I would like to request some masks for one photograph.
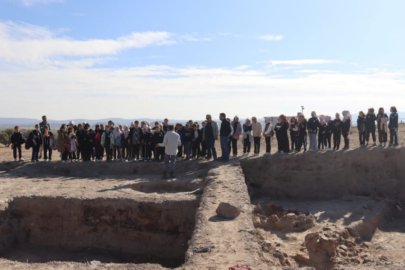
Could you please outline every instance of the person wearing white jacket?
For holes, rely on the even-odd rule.
[[[262,125],[260,122],[258,122],[256,117],[252,117],[252,130],[254,142],[254,154],[257,155],[259,154],[260,150],[260,143],[262,135],[263,130]]]
[[[268,156],[270,155],[271,151],[271,139],[274,134],[274,129],[272,124],[271,119],[270,117],[264,117],[266,125],[265,124],[265,129],[264,133],[266,145],[266,151],[265,155]]]
[[[181,146],[181,142],[179,134],[173,131],[174,127],[173,125],[168,125],[167,128],[167,132],[164,137],[163,142],[156,145],[156,147],[165,147],[164,168],[164,173],[162,179],[166,179],[167,177],[167,173],[169,169],[169,160],[171,165],[170,168],[170,178],[175,178],[174,172],[175,168],[176,156],[178,149],[179,146]]]

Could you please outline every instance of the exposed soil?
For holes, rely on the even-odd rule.
[[[157,162],[147,163],[112,162],[108,163],[78,163],[42,162],[38,163],[12,162],[10,149],[0,148],[0,269],[168,269],[226,269],[236,264],[247,265],[255,269],[405,269],[405,233],[405,183],[405,148],[389,148],[369,147],[347,151],[263,156],[251,156],[247,158],[232,158],[229,163],[198,161],[177,162],[176,179],[160,180],[163,165]],[[216,209],[222,201],[240,209],[240,215],[233,219],[226,219],[216,215]],[[276,148],[276,140],[272,141],[272,153]],[[356,148],[356,142],[353,138],[351,147]],[[264,154],[264,142],[260,154]],[[405,138],[401,136],[400,145]],[[24,157],[28,159],[27,150]]]

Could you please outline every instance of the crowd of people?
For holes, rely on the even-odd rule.
[[[190,120],[183,126],[180,122],[172,126],[167,118],[162,122],[156,122],[152,125],[146,121],[135,121],[128,126],[116,124],[110,120],[106,125],[98,124],[93,128],[87,123],[76,124],[72,121],[68,124],[63,124],[55,132],[47,121],[47,117],[43,116],[41,123],[37,124],[26,140],[17,125],[11,139],[14,159],[21,158],[21,146],[25,145],[26,149],[32,149],[31,162],[38,162],[42,157],[44,161],[51,161],[55,150],[61,154],[58,158],[62,163],[80,161],[86,162],[117,161],[132,161],[139,162],[164,161],[167,146],[164,142],[165,136],[170,132],[178,135],[178,142],[173,142],[176,146],[170,145],[171,150],[169,156],[174,157],[173,162],[183,160],[199,159],[228,161],[231,150],[234,157],[238,156],[238,141],[242,138],[243,148],[243,156],[249,155],[252,147],[254,155],[258,155],[260,151],[261,139],[265,138],[266,155],[270,155],[271,149],[271,141],[275,134],[278,145],[277,153],[282,153],[306,151],[328,151],[339,150],[342,137],[344,142],[344,149],[350,149],[350,128],[352,124],[352,117],[349,111],[343,111],[341,116],[337,112],[334,119],[327,115],[318,115],[313,111],[310,118],[306,119],[303,113],[298,113],[296,117],[291,117],[289,121],[285,115],[280,115],[276,123],[272,123],[272,118],[266,116],[264,128],[255,116],[242,123],[236,115],[231,121],[224,113],[220,114],[220,126],[209,114],[201,124]],[[368,146],[371,137],[373,145],[377,144],[376,129],[378,133],[378,140],[381,147],[387,146],[388,132],[390,136],[390,146],[398,146],[398,115],[396,107],[391,107],[389,117],[381,107],[376,114],[373,108],[368,109],[367,115],[361,111],[356,122],[361,146]],[[216,140],[220,141],[222,157],[218,159],[215,145]],[[309,137],[309,146],[306,145]]]

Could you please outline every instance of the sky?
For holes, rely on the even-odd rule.
[[[355,114],[370,107],[374,108],[396,106],[401,112],[401,104],[405,104],[405,36],[403,31],[405,23],[405,0],[380,1],[376,0],[341,1],[307,0],[274,1],[268,0],[170,1],[16,0],[0,0],[0,90],[3,102],[0,107],[0,116],[38,118],[45,114],[51,119],[71,119],[78,118],[95,119],[118,117],[129,119],[144,118],[203,119],[207,113],[214,115],[224,112],[229,116],[252,117],[272,116],[281,114],[295,115],[304,105],[306,116],[312,111],[328,115],[348,110]]]

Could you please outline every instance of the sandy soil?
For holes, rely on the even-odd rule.
[[[336,260],[327,268],[346,269],[404,269],[405,230],[402,210],[405,206],[403,199],[397,192],[403,188],[399,181],[404,179],[400,164],[403,159],[403,149],[382,149],[375,147],[357,150],[358,144],[357,135],[353,133],[351,147],[355,150],[335,153],[306,153],[279,155],[264,158],[264,140],[262,144],[260,156],[251,156],[247,159],[234,158],[228,163],[205,161],[182,161],[177,163],[177,179],[160,180],[163,165],[157,162],[145,163],[61,163],[56,161],[36,164],[12,161],[11,150],[0,146],[0,269],[164,269],[163,265],[170,268],[187,269],[225,269],[236,264],[246,264],[255,269],[279,269],[283,267],[315,267],[322,270],[326,262],[317,249],[311,250],[309,234],[325,234],[329,242],[338,241],[330,232],[341,232],[361,221],[378,219],[370,238],[366,239],[368,230],[361,226],[357,229],[359,236],[350,236],[347,240],[355,244],[347,252],[335,248]],[[301,231],[281,231],[266,227],[257,226],[257,204],[265,206],[270,203],[315,217],[314,226]],[[350,167],[354,174],[363,179],[359,184],[346,189],[328,188],[328,181],[339,181],[329,175],[338,172],[345,162],[356,165]],[[215,211],[220,202],[228,202],[238,207],[242,212],[235,220],[226,220],[216,215]],[[357,193],[358,187],[368,182],[374,190],[365,194]],[[400,145],[405,146],[405,128],[400,129]],[[393,165],[388,158],[392,153],[396,153],[398,161]],[[306,171],[299,167],[304,161],[313,166]],[[381,173],[373,174],[373,169],[383,162]],[[311,196],[310,187],[314,187],[321,196]],[[300,187],[297,183],[300,173],[305,175]],[[276,152],[276,140],[272,140],[272,153]],[[261,192],[254,186],[252,182],[263,185]],[[23,150],[25,160],[29,160],[30,152]],[[171,254],[182,254],[183,257],[169,258]],[[283,191],[277,194],[273,193],[275,186]],[[360,161],[370,162],[365,168]],[[340,166],[333,166],[338,158]],[[126,213],[118,218],[116,213]],[[320,185],[318,179],[326,182]],[[295,195],[304,193],[309,196]]]

